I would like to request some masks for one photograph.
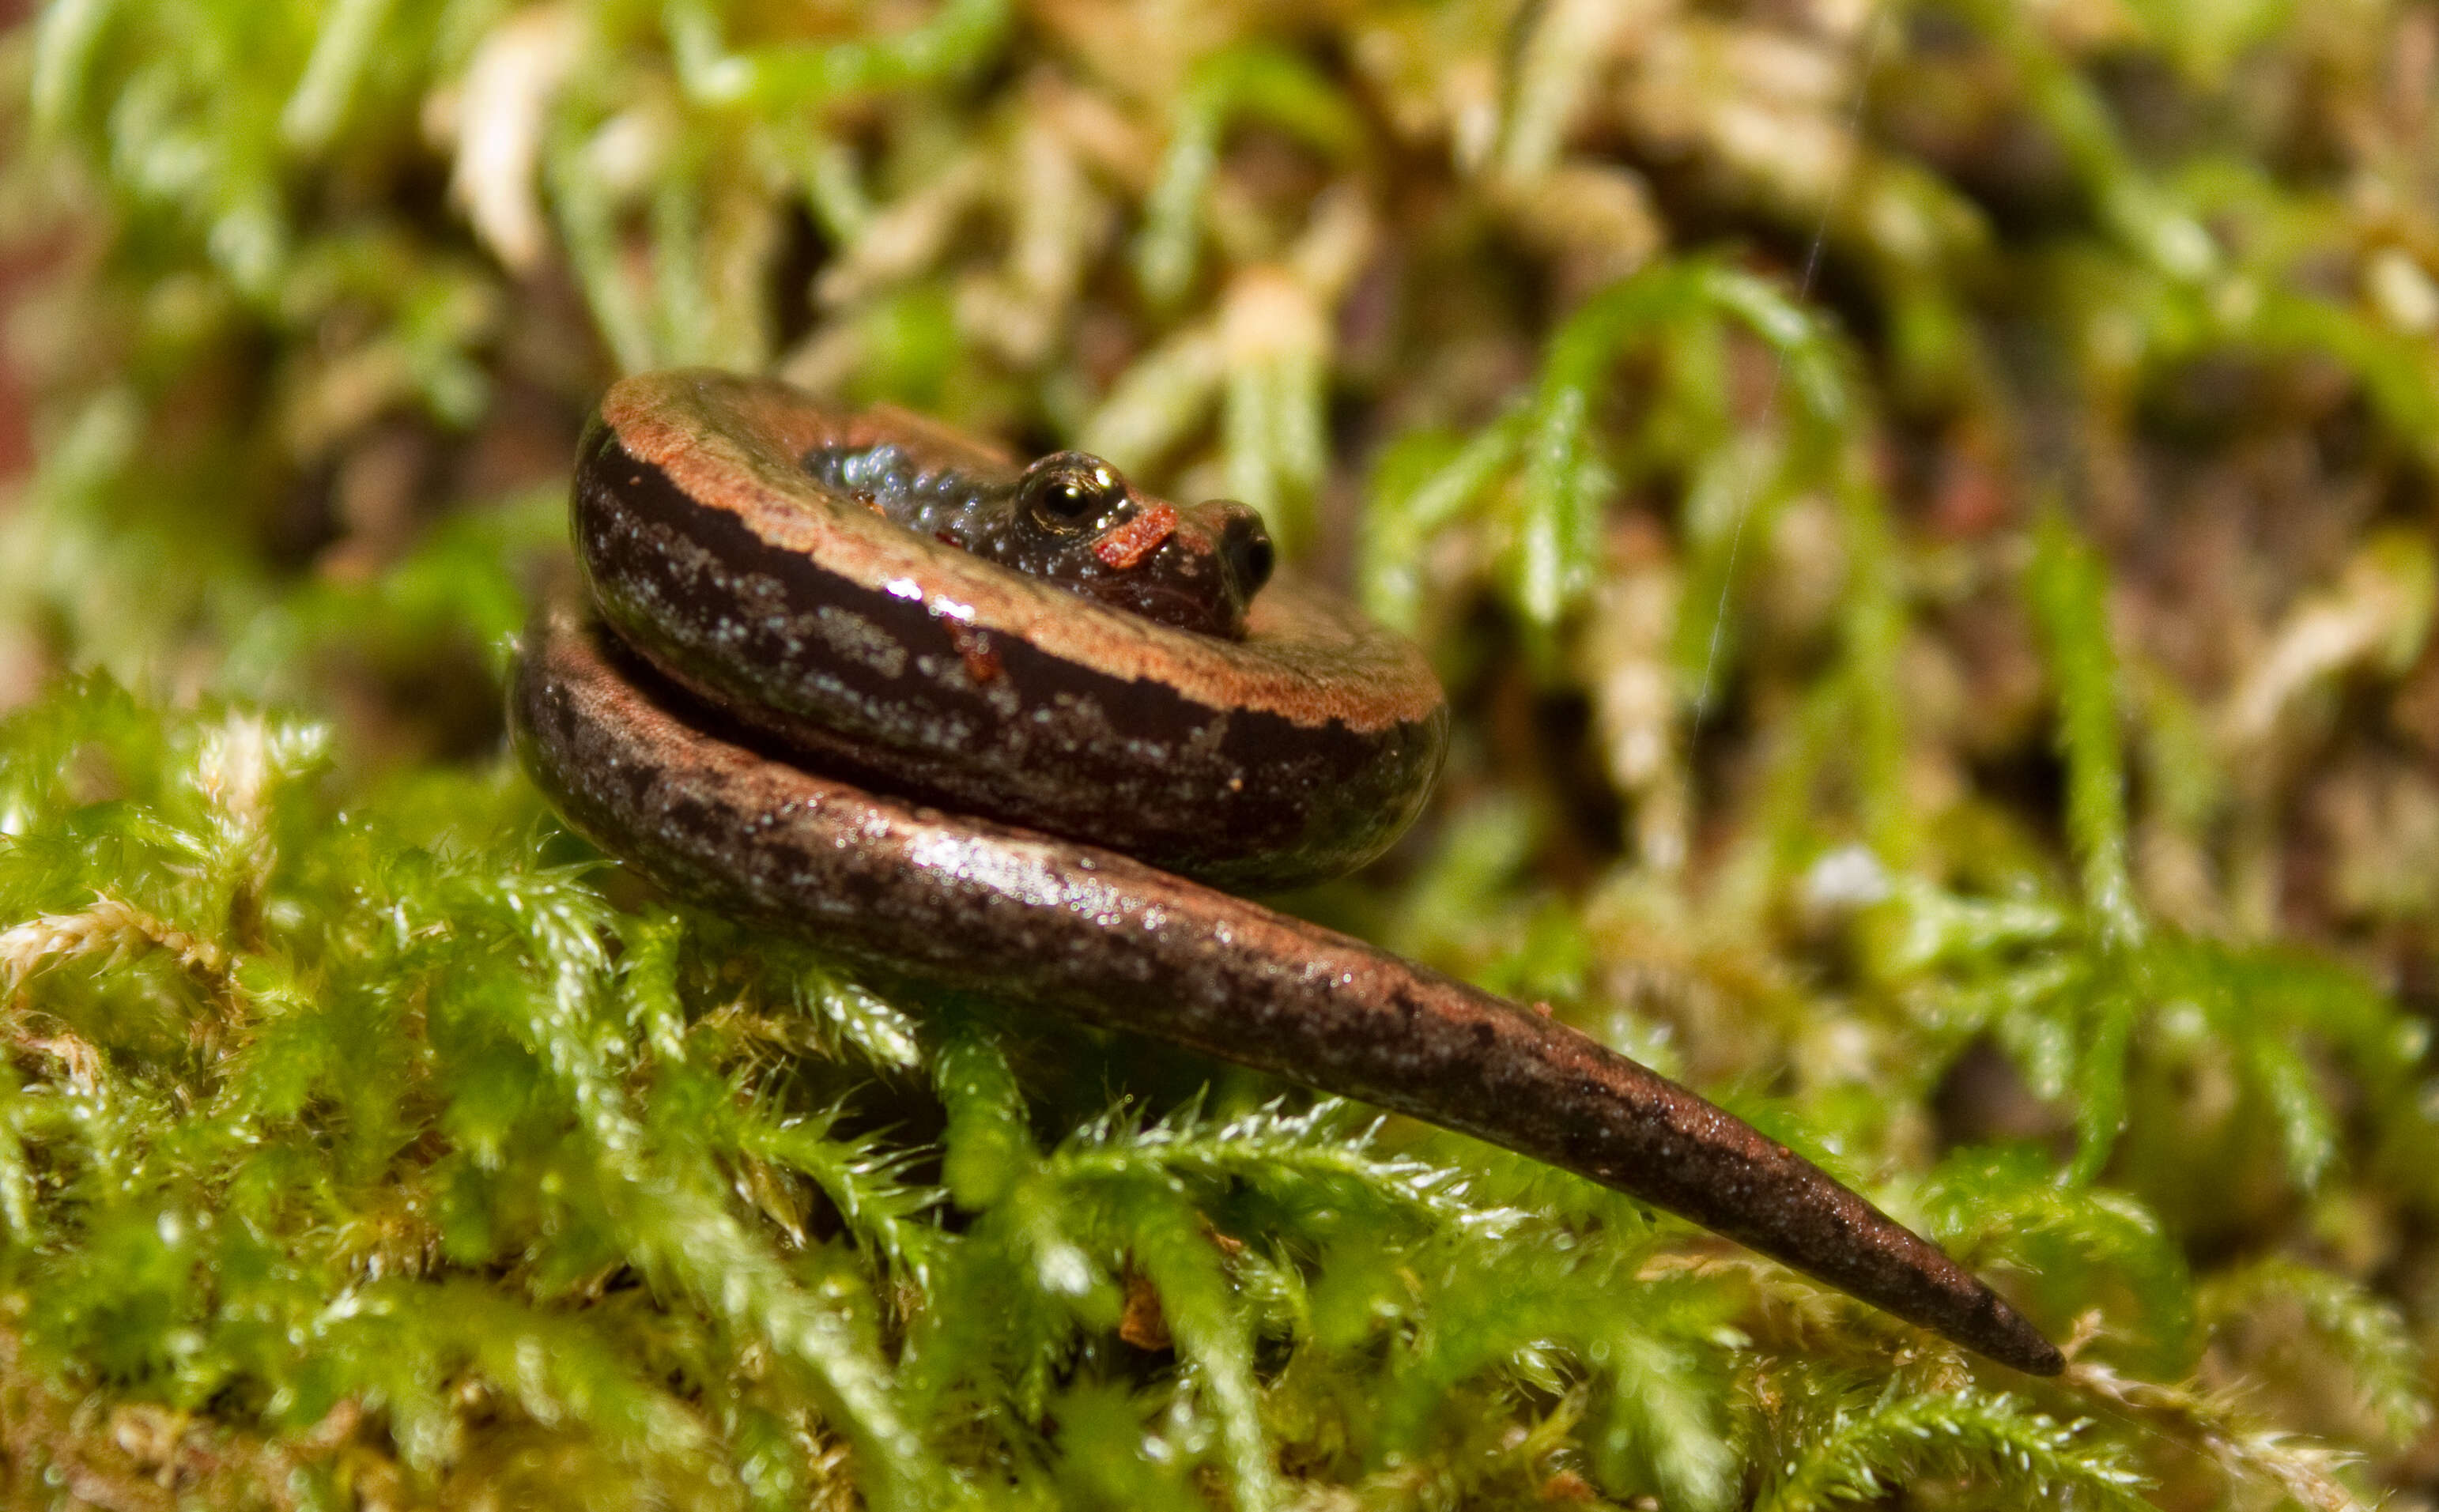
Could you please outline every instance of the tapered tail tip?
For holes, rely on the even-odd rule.
[[[2030,1375],[2054,1378],[2064,1369],[2064,1354],[2020,1313],[1994,1293],[1987,1293],[1987,1308],[1972,1327],[1945,1330],[1959,1342],[1996,1361]]]

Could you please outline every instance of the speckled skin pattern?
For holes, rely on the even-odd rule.
[[[1791,1151],[1676,1084],[1549,1019],[1363,944],[1176,875],[1117,850],[873,792],[825,742],[776,738],[736,697],[674,686],[654,668],[685,658],[644,652],[571,604],[550,607],[530,630],[511,693],[512,726],[523,764],[572,825],[668,890],[748,920],[801,934],[885,975],[984,992],[1161,1039],[1482,1137],[1659,1205],[1988,1357],[2032,1374],[2056,1374],[2059,1352],[1972,1274]],[[1308,645],[1216,671],[1135,639],[1147,632],[1130,615],[1099,674],[1118,666],[1153,682],[1147,708],[1207,705],[1233,681],[1247,708],[1295,730],[1368,724],[1367,734],[1429,725],[1434,763],[1441,715],[1417,690],[1392,684],[1391,707],[1363,712],[1362,689],[1310,688],[1296,708],[1293,685],[1270,675],[1279,662],[1326,680],[1326,666]],[[774,414],[794,414],[807,402],[777,389],[778,410],[757,413],[751,397],[777,387],[706,374],[662,375],[614,389],[578,478],[577,532],[586,531],[587,495],[614,486],[681,495],[715,483],[734,497],[760,486],[750,474],[713,477],[701,454],[621,425],[612,411],[637,382],[663,385],[653,393],[655,418],[677,411],[765,428]],[[1037,633],[1050,657],[1074,649],[1026,610],[1110,613],[1053,588],[995,598],[976,592],[972,561],[952,561],[915,595],[881,592],[936,619],[943,601],[988,623],[1005,671]],[[1268,596],[1254,610],[1246,642],[1288,637],[1283,622],[1353,647],[1359,673],[1401,665],[1385,638],[1317,605],[1275,618]],[[682,549],[712,556],[748,546],[728,504],[688,517],[668,499],[653,497],[636,514],[707,528]],[[966,447],[901,416],[839,420],[822,442],[844,450],[919,437],[925,446]],[[790,435],[753,447],[704,447],[727,462],[759,449],[776,479],[793,487],[810,445]],[[890,524],[912,545],[882,570],[965,552]],[[704,386],[749,402],[693,407],[667,403],[668,388]],[[857,581],[871,538],[830,544],[843,554],[824,567]],[[597,595],[606,576],[587,549]]]
[[[579,560],[602,617],[667,677],[839,772],[892,792],[1119,848],[1166,869],[1232,887],[1276,888],[1342,874],[1377,855],[1412,823],[1439,767],[1448,719],[1438,683],[1416,650],[1332,600],[1280,582],[1260,596],[1236,640],[1165,625],[975,557],[899,524],[806,470],[805,456],[894,446],[919,471],[1006,477],[1007,460],[899,411],[841,417],[777,382],[695,369],[629,378],[611,390],[580,448],[572,507]],[[1193,549],[1192,511],[1178,511],[1182,524],[1142,565],[1156,577],[1165,554]],[[1214,543],[1228,544],[1225,514],[1210,521]]]

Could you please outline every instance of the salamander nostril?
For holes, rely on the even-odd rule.
[[[1249,596],[1266,584],[1274,567],[1274,548],[1258,518],[1249,514],[1231,520],[1224,535],[1222,548],[1240,590]]]

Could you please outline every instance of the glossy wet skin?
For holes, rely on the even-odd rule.
[[[1305,877],[1360,863],[1403,827],[1436,766],[1446,710],[1414,649],[1324,599],[1273,590],[1243,612],[1240,640],[1119,612],[1129,575],[1151,564],[1152,597],[1221,618],[1259,572],[1220,513],[1192,575],[1157,564],[1157,543],[1049,586],[998,564],[1040,552],[1066,564],[1162,507],[1070,453],[1026,471],[909,416],[836,417],[780,385],[707,372],[628,379],[606,398],[577,471],[575,533],[600,625],[568,603],[538,619],[521,656],[510,709],[522,761],[569,822],[675,894],[810,939],[882,975],[974,990],[1179,1043],[1478,1135],[1651,1201],[2021,1370],[2055,1374],[2059,1353],[1967,1272],[1805,1161],[1693,1094],[1547,1018],[1340,935],[1179,876]],[[1073,485],[1073,528],[1026,541],[1028,497]]]
[[[1016,572],[1159,623],[1236,640],[1243,637],[1248,604],[1271,578],[1273,547],[1258,515],[1242,504],[1218,500],[1184,507],[1138,494],[1111,464],[1090,454],[1069,451],[1047,454],[1018,472],[952,466],[927,468],[902,444],[884,442],[862,447],[832,445],[810,449],[800,460],[809,477],[860,501],[895,523]]]
[[[591,597],[614,629],[661,673],[759,733],[880,790],[1104,845],[1228,887],[1280,888],[1344,873],[1382,851],[1418,812],[1441,759],[1448,717],[1437,682],[1415,648],[1301,584],[1273,583],[1237,614],[1241,584],[1268,557],[1242,505],[1179,507],[1114,486],[1084,489],[1083,525],[1063,537],[1031,523],[1041,493],[1092,464],[1024,467],[907,414],[831,412],[780,386],[699,372],[632,378],[612,391],[579,452],[573,499],[574,537]],[[1026,577],[938,537],[962,529],[987,550],[1051,555],[1068,569],[1063,578]],[[1130,613],[1138,600],[1174,607],[1211,595],[1196,616],[1239,619],[1239,634],[1207,633]]]

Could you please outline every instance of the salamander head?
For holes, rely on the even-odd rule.
[[[1088,453],[1065,451],[1050,454],[1012,475],[991,478],[964,468],[935,466],[895,443],[871,447],[816,449],[802,459],[807,472],[910,529],[1088,599],[1169,626],[1230,639],[1242,638],[1249,604],[1272,574],[1274,548],[1257,512],[1238,502],[1218,501],[1181,507],[1135,489],[1112,464]]]
[[[1183,507],[1138,492],[1110,464],[1088,454],[1063,451],[1041,458],[1027,469],[1014,489],[1013,533],[1024,537],[1041,575],[1086,597],[1179,628],[1233,638],[1241,637],[1247,606],[1272,574],[1274,549],[1257,512],[1241,504],[1218,500]]]

